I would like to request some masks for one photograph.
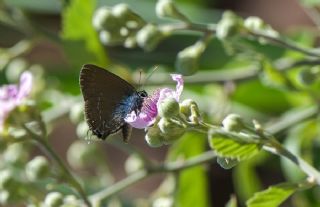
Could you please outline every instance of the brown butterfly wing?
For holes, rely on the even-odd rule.
[[[82,93],[84,98],[85,104],[85,113],[86,119],[90,129],[94,134],[100,138],[105,139],[109,135],[114,133],[120,130],[126,124],[123,119],[123,117],[115,115],[114,112],[116,108],[119,103],[124,97],[132,95],[135,91],[134,87],[124,80],[116,75],[104,69],[94,65],[87,64],[82,67],[80,74],[80,85]]]

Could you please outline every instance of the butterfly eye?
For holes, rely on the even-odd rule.
[[[143,98],[147,97],[148,96],[147,92],[143,90],[144,91],[139,91],[139,96]]]

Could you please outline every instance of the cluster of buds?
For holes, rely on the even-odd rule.
[[[165,37],[166,32],[162,30],[154,24],[148,23],[142,18],[128,7],[128,5],[122,3],[114,6],[113,8],[107,7],[102,7],[97,10],[94,15],[93,20],[93,25],[99,33],[100,39],[102,43],[109,46],[118,45],[122,45],[128,48],[133,48],[137,46],[137,45],[146,50],[149,51],[155,48],[161,39]]]
[[[148,131],[146,136],[146,140],[149,145],[153,147],[158,147],[164,145],[172,144],[173,142],[177,140],[187,131],[188,127],[197,125],[199,124],[200,116],[199,110],[197,105],[192,99],[187,99],[179,103],[173,98],[168,98],[159,104],[159,115],[154,125],[148,128]]]

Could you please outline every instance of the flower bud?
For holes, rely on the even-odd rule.
[[[26,175],[31,181],[35,181],[39,179],[45,178],[49,173],[49,164],[47,160],[44,156],[37,156],[27,163],[26,168]]]
[[[182,124],[181,125],[178,121],[174,121],[170,119],[166,118],[161,118],[158,124],[159,128],[163,134],[163,140],[162,140],[164,144],[170,144],[181,137],[185,132],[185,129]]]
[[[216,30],[216,35],[218,39],[223,40],[236,34],[242,25],[241,24],[241,19],[231,11],[225,11],[222,16],[222,19],[218,22]]]
[[[163,140],[163,137],[160,130],[156,124],[153,126],[148,128],[147,135],[146,133],[145,139],[149,146],[152,147],[159,147],[163,145],[162,138]]]
[[[198,65],[199,59],[206,47],[205,43],[200,41],[195,44],[186,48],[178,53],[177,58],[175,63],[175,67],[176,67],[178,72],[183,75],[192,75],[197,72],[199,66]]]
[[[249,17],[244,20],[244,27],[250,30],[251,31],[258,31],[262,29],[265,25],[264,21],[261,18],[253,16],[251,16]]]
[[[179,103],[173,98],[166,98],[159,104],[158,111],[159,116],[162,117],[169,118],[177,116],[179,113]]]
[[[95,11],[95,12],[93,16],[92,23],[94,28],[99,31],[104,30],[114,30],[115,28],[119,28],[119,24],[117,19],[112,13],[110,8],[106,7],[102,7]]]
[[[128,174],[134,173],[135,172],[143,168],[144,167],[144,163],[143,162],[139,156],[135,154],[131,154],[127,159],[125,163],[125,169]]]
[[[99,36],[100,40],[103,44],[112,46],[113,45],[117,45],[122,44],[125,39],[125,37],[121,35],[119,30],[112,30],[108,31],[104,30],[100,32]]]
[[[127,23],[132,24],[130,23],[135,22],[136,25],[140,25],[140,26],[144,24],[144,20],[137,14],[130,9],[128,5],[124,3],[122,3],[115,5],[112,9],[112,14],[117,18],[121,25],[126,25]]]
[[[183,101],[180,104],[180,112],[187,117],[188,117],[189,121],[193,122],[194,124],[198,123],[198,121],[200,117],[200,112],[198,106],[195,101],[194,101],[191,99],[187,99]]]
[[[82,141],[78,140],[74,142],[73,142],[69,148],[67,152],[67,159],[70,165],[75,168],[84,168],[87,164],[91,163],[92,159],[96,156],[97,151],[96,146],[95,144],[88,144]]]
[[[123,44],[124,47],[127,48],[132,48],[136,47],[137,43],[137,41],[135,37],[130,36],[126,38]]]
[[[28,146],[25,145],[27,144],[17,143],[13,143],[8,146],[3,155],[4,160],[7,162],[16,164],[20,163],[24,163],[28,158]]]
[[[159,30],[159,28],[155,25],[151,24],[148,24],[143,27],[143,28],[139,30],[136,36],[137,42],[140,47],[147,51],[150,51],[154,49],[164,37],[165,36],[163,32]]]
[[[236,114],[230,114],[222,121],[223,127],[223,128],[227,130],[228,131],[240,132],[244,127],[244,124],[242,119],[240,115]]]
[[[258,17],[249,17],[245,19],[244,23],[244,27],[250,31],[255,32],[257,32],[268,36],[275,37],[273,38],[279,37],[279,33],[273,29],[270,25],[266,24],[263,20]],[[258,39],[261,44],[264,44],[269,41],[268,40],[262,37]]]
[[[173,2],[172,0],[158,0],[157,4],[156,5],[156,13],[158,17],[169,18],[178,19],[182,21],[189,22],[189,21],[186,16],[181,13],[177,8]]]
[[[57,192],[51,192],[47,194],[45,198],[44,203],[45,207],[60,207],[63,203],[63,195],[61,193]]]
[[[6,73],[7,80],[10,82],[16,82],[18,81],[20,76],[22,72],[26,70],[28,66],[28,63],[22,58],[15,58],[17,59],[13,59],[7,66]]]
[[[16,181],[14,177],[14,173],[10,170],[8,169],[4,169],[6,170],[1,170],[0,173],[0,189],[3,190],[7,190],[11,191],[10,190],[15,188],[16,186]]]

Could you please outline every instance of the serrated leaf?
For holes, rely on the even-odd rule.
[[[248,207],[276,207],[278,206],[292,194],[298,189],[298,185],[294,183],[284,183],[278,185],[272,186],[265,190],[260,192],[255,193],[255,195],[250,199],[246,203]]]
[[[237,159],[239,161],[248,159],[252,157],[257,154],[260,150],[260,146],[257,144],[253,143],[249,143],[237,141],[227,137],[215,136],[215,135],[209,139],[209,141],[211,148],[213,148],[220,157],[224,157],[233,159]]]
[[[85,1],[79,0],[72,0],[69,5],[63,12],[62,17],[62,25],[63,27],[62,32],[62,36],[65,48],[68,56],[72,64],[77,67],[82,65],[85,63],[94,63],[102,65],[106,65],[108,61],[106,53],[104,49],[99,40],[97,32],[94,29],[92,25],[92,18],[95,8],[96,4],[96,0],[89,0]]]

